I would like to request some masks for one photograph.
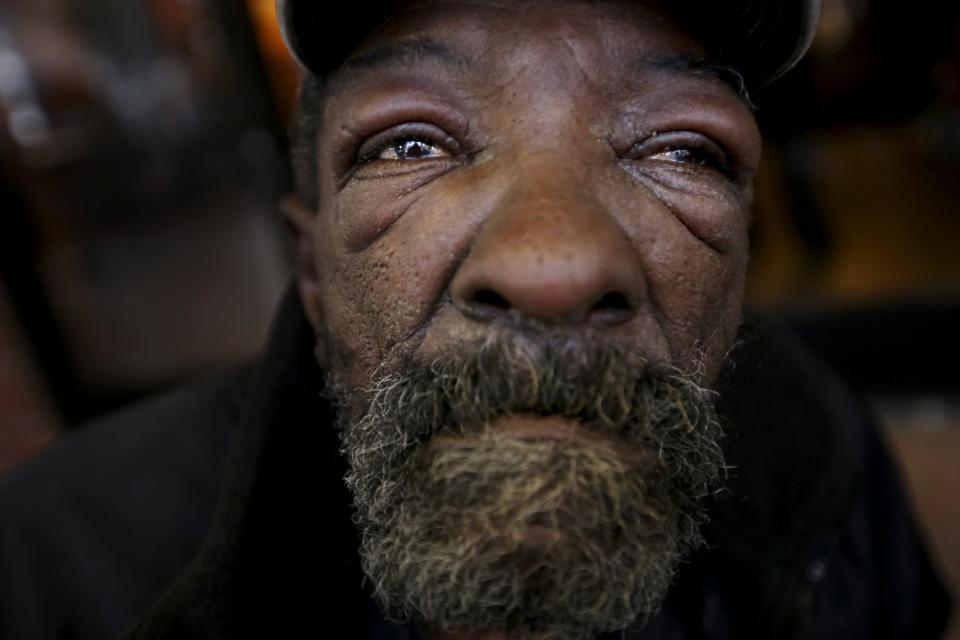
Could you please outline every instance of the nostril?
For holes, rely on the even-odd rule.
[[[620,312],[629,311],[631,306],[627,298],[624,294],[617,292],[609,292],[600,298],[593,307],[593,311],[611,311]]]
[[[511,307],[507,299],[491,289],[481,289],[475,293],[472,300],[474,304],[503,311],[508,311]]]

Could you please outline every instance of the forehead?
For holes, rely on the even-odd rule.
[[[348,82],[371,69],[402,68],[431,65],[497,74],[507,69],[518,70],[530,64],[543,65],[533,70],[549,75],[554,62],[572,63],[583,76],[614,85],[623,78],[635,75],[638,63],[647,67],[647,71],[671,72],[723,81],[739,91],[740,82],[735,72],[710,63],[705,49],[695,36],[658,3],[633,1],[591,2],[579,0],[420,0],[406,4],[392,18],[371,34],[333,76],[332,80]]]
[[[637,1],[527,0],[421,0],[408,4],[368,38],[368,45],[405,34],[441,35],[455,40],[464,47],[484,49],[493,54],[489,45],[511,43],[519,46],[535,35],[593,43],[620,52],[639,46],[662,47],[678,46],[688,48],[697,47],[692,37],[658,3]]]

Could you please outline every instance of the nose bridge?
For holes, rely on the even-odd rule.
[[[489,240],[497,243],[506,242],[504,249],[519,256],[525,253],[537,254],[542,259],[559,260],[562,256],[589,255],[596,249],[599,234],[610,234],[616,225],[608,208],[601,202],[596,189],[596,180],[572,169],[557,159],[576,152],[572,150],[544,149],[531,153],[513,168],[509,186],[485,222],[480,237],[491,236]]]
[[[645,285],[637,256],[610,209],[597,192],[598,177],[568,161],[570,150],[543,149],[529,152],[512,165],[507,187],[483,223],[469,254],[455,276],[452,284],[454,301],[472,315],[487,318],[513,312],[548,323],[619,322],[631,316],[644,297]]]

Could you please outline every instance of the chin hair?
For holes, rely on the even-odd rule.
[[[584,341],[501,333],[477,343],[457,346],[453,355],[424,364],[412,360],[379,375],[363,393],[331,382],[328,393],[359,410],[342,413],[342,448],[351,465],[346,481],[353,495],[363,567],[387,613],[395,619],[420,621],[435,628],[506,632],[526,637],[573,640],[642,623],[658,610],[681,560],[702,542],[699,530],[705,519],[704,498],[719,486],[725,470],[712,394],[678,371],[656,365],[599,340]],[[524,441],[499,435],[492,423],[513,414],[561,416],[650,452],[649,464],[631,465],[610,448],[549,441]]]

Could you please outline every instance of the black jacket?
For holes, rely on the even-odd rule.
[[[385,621],[366,591],[357,556],[357,539],[352,524],[331,407],[319,396],[323,377],[312,357],[313,336],[292,294],[280,310],[266,354],[257,364],[100,422],[3,478],[0,484],[0,639],[111,638],[135,627],[132,638],[418,638],[417,630]],[[708,546],[684,564],[662,610],[646,627],[609,637],[682,639],[765,638],[937,638],[945,623],[948,600],[928,561],[880,435],[867,410],[791,339],[755,325],[745,325],[732,367],[722,375],[720,411],[730,430],[724,446],[734,470],[727,489],[715,498],[707,531]]]

